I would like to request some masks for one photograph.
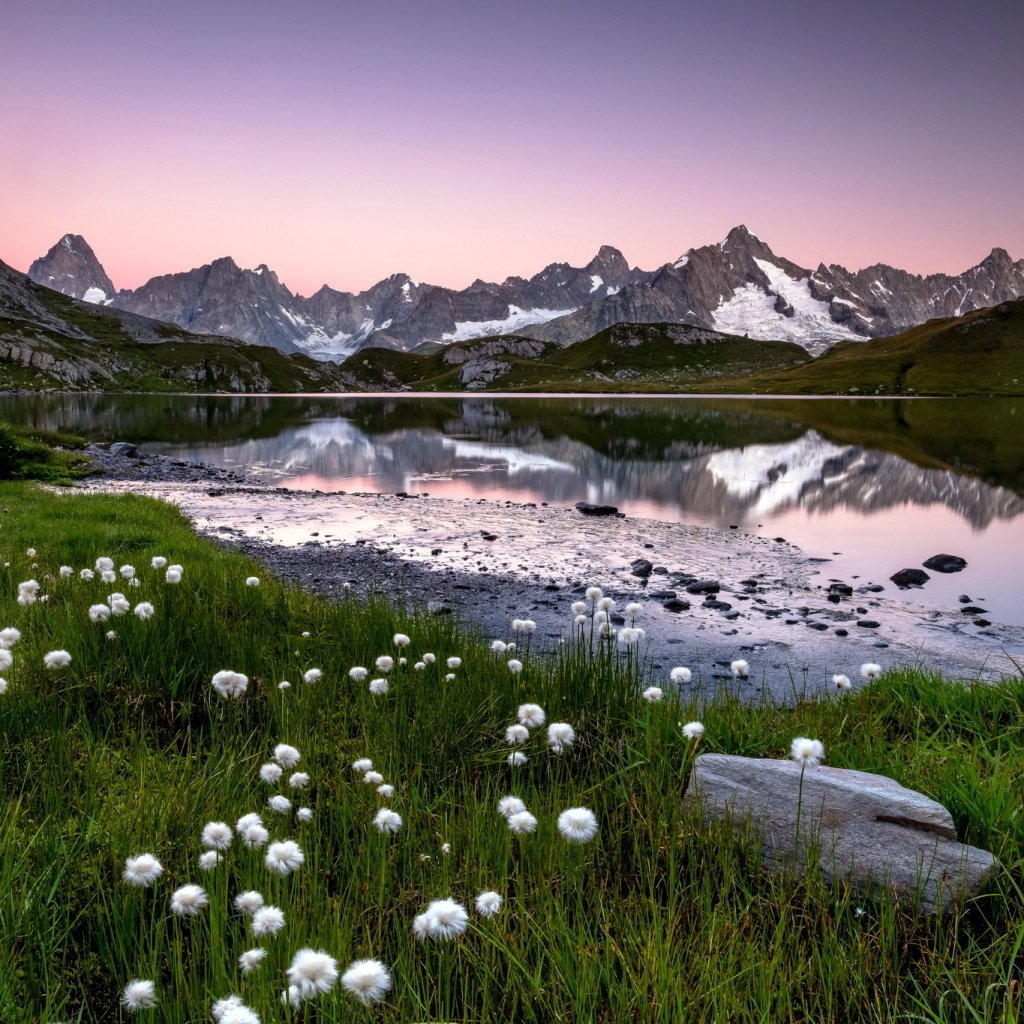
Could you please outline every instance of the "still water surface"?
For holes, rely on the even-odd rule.
[[[521,397],[307,396],[302,397],[45,395],[0,398],[0,418],[81,434],[92,440],[133,440],[149,451],[256,471],[284,486],[319,490],[428,492],[434,497],[545,502],[566,506],[582,500],[616,505],[627,514],[787,537],[813,556],[832,559],[822,567],[822,577],[887,582],[892,573],[942,551],[966,557],[968,570],[953,576],[935,575],[918,596],[937,606],[954,607],[961,593],[984,605],[993,620],[1024,624],[1024,399],[869,400]]]

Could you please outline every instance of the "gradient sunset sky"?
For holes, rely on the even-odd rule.
[[[880,260],[918,272],[962,271],[998,245],[1024,257],[1023,4],[1019,2],[786,2],[472,2],[349,3],[344,0],[177,0],[158,4],[142,0],[7,0],[0,21],[0,257],[22,271],[67,231],[85,235],[118,288],[230,254],[243,266],[269,265],[289,287],[306,295],[325,283],[354,291],[401,270],[422,281],[462,288],[476,277],[529,276],[554,260],[585,264],[604,242],[619,247],[631,263],[651,269],[744,223],[780,253],[806,266],[837,261],[855,269]]]

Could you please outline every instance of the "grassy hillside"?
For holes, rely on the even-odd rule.
[[[721,382],[714,388],[728,388],[744,393],[779,394],[806,394],[899,395],[1024,394],[1024,300],[1017,300],[967,314],[963,317],[934,320],[890,338],[877,339],[865,343],[843,342],[806,365],[781,372],[758,373],[741,379]]]
[[[121,311],[84,303],[38,285],[0,262],[0,390],[108,390],[153,391],[307,391],[334,390],[340,385],[336,368],[301,355],[287,355],[271,347],[251,346],[230,338],[192,334],[180,328]]]
[[[515,337],[488,338],[459,343],[426,355],[367,348],[341,363],[341,371],[361,388],[386,390],[408,386],[420,390],[464,390],[606,392],[699,391],[710,381],[802,365],[810,358],[804,349],[791,343],[754,341],[681,325],[655,324],[625,324],[608,328],[591,339],[566,347]],[[493,375],[470,376],[482,364],[496,366]]]
[[[824,695],[786,707],[723,696],[706,703],[647,676],[637,660],[572,642],[542,655],[524,643],[516,673],[483,642],[434,617],[411,618],[384,604],[327,603],[267,578],[255,563],[197,538],[173,507],[134,497],[54,495],[25,484],[1,484],[0,625],[19,628],[1,697],[0,958],[0,1019],[7,1022],[120,1020],[118,999],[129,978],[153,980],[158,1004],[134,1019],[171,1024],[211,1019],[211,1002],[236,993],[266,1021],[635,1021],[1004,1022],[1019,1020],[1024,824],[1017,813],[1024,760],[1024,683],[962,687],[919,671],[894,671],[859,691]],[[768,874],[749,835],[706,824],[679,800],[691,759],[703,750],[779,758],[796,735],[823,740],[829,764],[883,773],[948,805],[963,840],[995,852],[1004,866],[986,891],[945,919],[920,918],[881,891],[871,900],[825,883],[820,872]],[[365,1009],[338,984],[293,1014],[280,1008],[285,969],[296,951],[309,945],[339,960],[379,957],[394,979],[382,1002]],[[259,811],[273,841],[295,839],[306,862],[282,877],[237,837],[204,869],[199,862],[203,824]],[[510,768],[504,730],[526,700],[575,727],[577,740],[557,756],[547,749],[543,727],[527,738],[528,763]],[[416,941],[411,922],[429,901],[448,897],[467,906],[468,929],[451,942]],[[256,890],[285,914],[281,933],[261,936],[231,902],[242,890]],[[261,782],[260,769],[282,740],[298,747],[308,786]],[[555,826],[560,811],[582,804],[596,815],[598,834],[583,846],[566,843]],[[154,612],[91,622],[87,610],[118,588]],[[347,671],[402,652],[410,663],[387,670],[388,692],[374,695]],[[138,588],[79,577],[101,555],[135,566]],[[536,832],[514,836],[495,808],[511,792],[538,817]],[[122,881],[126,858],[146,851],[159,859],[165,873],[148,888]],[[193,918],[170,912],[170,893],[184,884],[201,885],[210,902]],[[249,677],[243,697],[225,701],[210,686],[214,672],[230,668]],[[379,795],[350,765],[369,756],[395,792]],[[500,913],[488,919],[474,911],[474,897],[485,889],[505,897]],[[182,582],[170,585],[150,561],[157,554],[185,566]],[[17,583],[39,579],[47,602],[16,604]],[[372,823],[382,805],[402,816],[398,832],[384,835]],[[243,975],[237,956],[255,946],[268,950],[262,966]],[[267,797],[286,795],[311,815],[272,812]],[[687,741],[677,723],[700,718],[704,740]],[[44,653],[60,649],[72,656],[64,668],[45,669]],[[650,704],[640,694],[650,681],[664,686],[664,699]],[[410,636],[409,647],[395,648],[396,630]],[[426,651],[438,661],[411,669]]]

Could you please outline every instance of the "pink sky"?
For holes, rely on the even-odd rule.
[[[603,243],[614,244],[634,263],[649,269],[744,222],[780,253],[804,265],[838,261],[854,269],[880,260],[919,272],[963,271],[998,245],[1024,257],[1024,203],[1019,196],[1024,137],[1015,124],[1024,90],[1024,65],[1015,51],[1024,23],[1021,5],[1003,5],[970,20],[951,2],[814,6],[801,0],[770,10],[747,0],[709,4],[528,2],[500,7],[450,0],[426,6],[401,0],[372,10],[318,0],[292,3],[181,0],[158,8],[115,0],[72,6],[15,1],[0,31],[0,84],[7,99],[0,112],[0,258],[22,270],[67,231],[85,235],[119,288],[231,254],[244,267],[266,262],[291,289],[307,294],[324,283],[354,291],[399,270],[431,283],[462,287],[474,279],[533,274],[553,260],[584,264]]]

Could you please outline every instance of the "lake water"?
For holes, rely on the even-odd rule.
[[[260,472],[286,487],[331,491],[427,493],[435,497],[543,502],[572,506],[577,500],[613,504],[630,515],[737,529],[766,536],[784,536],[813,556],[828,558],[824,576],[885,582],[892,573],[942,551],[967,558],[968,569],[949,577],[935,573],[918,596],[947,609],[966,593],[995,620],[1024,626],[1024,399],[833,400],[663,397],[327,396],[177,396],[39,395],[0,397],[0,419],[76,433],[93,440],[132,440],[146,450]]]

